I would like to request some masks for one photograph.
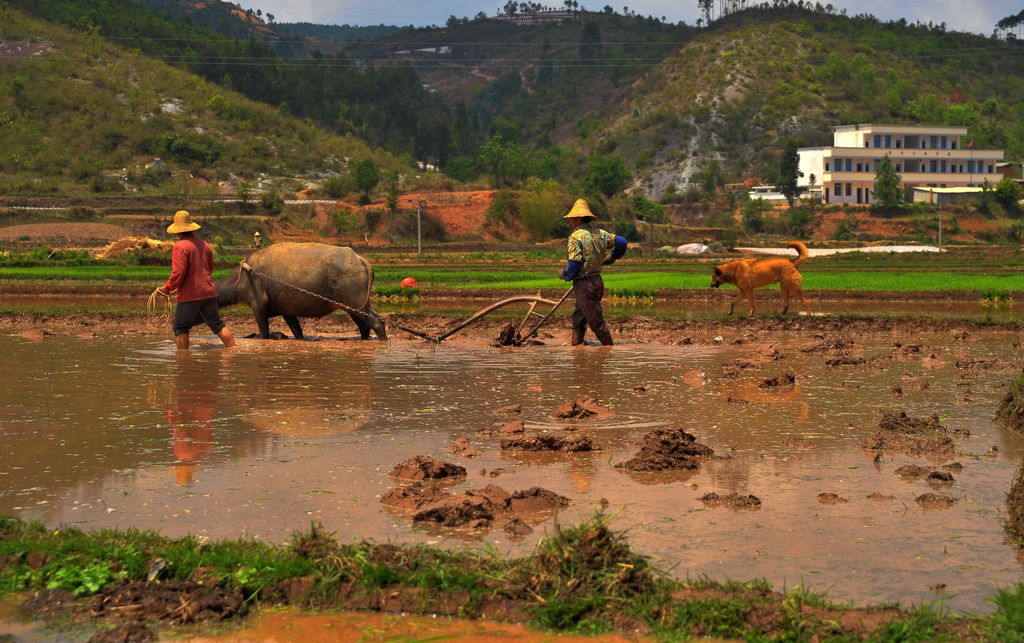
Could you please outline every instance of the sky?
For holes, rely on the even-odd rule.
[[[420,0],[234,0],[245,8],[260,9],[275,16],[277,22],[296,22],[303,21],[324,24],[375,25],[388,24],[424,26],[433,24],[443,25],[449,16],[470,17],[481,11],[493,16],[505,1],[455,0],[444,2]],[[990,35],[997,20],[1024,9],[1020,0],[848,0],[822,0],[822,4],[830,3],[839,8],[846,8],[849,14],[870,13],[884,20],[905,18],[910,22],[917,21],[939,23],[945,22],[950,30],[968,31]],[[681,20],[693,25],[699,16],[696,0],[621,0],[622,4],[609,0],[586,0],[580,3],[591,10],[599,10],[608,3],[621,13],[623,5],[640,14],[666,18],[673,22]],[[541,0],[541,4],[552,6],[561,5],[561,0]]]

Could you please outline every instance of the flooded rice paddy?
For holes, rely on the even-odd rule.
[[[1017,369],[1011,334],[977,331],[963,342],[947,332],[919,333],[920,351],[895,350],[889,336],[850,337],[867,363],[829,366],[822,353],[801,351],[823,339],[789,335],[734,344],[620,345],[613,349],[554,346],[499,350],[467,342],[431,346],[409,342],[313,341],[242,341],[235,351],[212,350],[214,338],[200,338],[198,350],[178,354],[168,339],[47,337],[44,342],[0,336],[0,445],[0,513],[89,529],[108,527],[156,529],[169,536],[248,537],[283,543],[293,532],[317,520],[343,540],[427,542],[449,547],[488,543],[509,554],[526,553],[554,523],[550,516],[532,519],[533,534],[509,537],[500,529],[472,531],[413,526],[410,514],[384,507],[378,501],[396,483],[387,475],[396,464],[421,453],[462,465],[470,474],[454,491],[495,483],[510,492],[540,486],[572,499],[557,519],[572,524],[605,505],[634,547],[680,578],[706,575],[719,580],[764,577],[780,588],[802,583],[835,599],[861,602],[945,600],[954,609],[984,611],[993,589],[1021,581],[1021,560],[1004,538],[1001,514],[1014,471],[1024,458],[1024,442],[991,422],[1004,385]],[[919,417],[937,413],[945,426],[971,432],[958,442],[960,470],[939,490],[958,500],[946,509],[923,509],[914,498],[936,490],[923,479],[904,479],[894,473],[901,465],[940,465],[924,458],[885,456],[878,460],[858,446],[878,425],[883,411],[898,409]],[[683,428],[726,458],[705,462],[696,471],[668,474],[626,472],[613,466],[633,456],[642,435],[656,428]],[[538,454],[500,450],[498,437],[479,435],[507,405],[521,405],[526,432],[560,432],[569,424],[595,443],[598,452]],[[594,396],[612,413],[577,422],[554,419],[551,412],[567,399]],[[760,510],[708,509],[699,499],[708,492],[752,494],[762,501]],[[454,456],[446,449],[461,436],[479,457]]]

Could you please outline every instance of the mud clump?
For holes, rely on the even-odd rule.
[[[452,494],[435,484],[419,482],[409,486],[391,488],[383,494],[380,501],[383,505],[400,509],[415,510],[427,505],[451,496]]]
[[[710,508],[725,507],[736,510],[749,509],[760,509],[762,505],[761,500],[753,495],[744,495],[734,492],[724,495],[719,494],[715,492],[710,492],[703,495],[700,500],[705,506]]]
[[[414,514],[413,522],[431,522],[447,527],[466,527],[472,529],[491,527],[495,519],[495,514],[489,502],[483,498],[459,497],[453,496],[430,505]]]
[[[904,454],[914,456],[924,456],[941,459],[952,458],[956,452],[953,437],[967,437],[971,434],[965,430],[951,430],[941,425],[937,413],[928,418],[912,418],[904,412],[885,412],[879,424],[880,430],[873,433],[861,443],[861,448],[880,454]]]
[[[974,358],[969,357],[956,360],[955,365],[957,369],[966,370],[1011,370],[1016,366],[1012,361],[998,358]]]
[[[794,386],[796,382],[797,378],[795,374],[785,373],[783,375],[771,378],[765,378],[758,388],[765,389],[775,388],[783,386]]]
[[[877,492],[873,492],[865,496],[869,499],[878,502],[883,502],[895,500],[896,496],[882,494]]]
[[[699,468],[699,463],[714,456],[714,451],[709,447],[696,441],[696,437],[680,429],[659,429],[646,434],[641,441],[640,449],[634,457],[624,462],[616,464],[617,468],[633,471],[651,471],[690,470]]]
[[[511,435],[525,432],[525,428],[521,419],[522,409],[521,405],[516,404],[506,406],[497,410],[495,418],[489,426],[478,431],[476,435],[485,436],[490,436],[497,432],[500,435]]]
[[[550,511],[569,506],[570,502],[569,498],[540,487],[533,487],[529,489],[518,491],[512,494],[506,504],[508,509],[517,513],[534,513]]]
[[[922,494],[915,498],[915,501],[925,509],[945,509],[951,507],[957,502],[956,498],[943,494],[929,492]]]
[[[1018,545],[1024,547],[1024,467],[1020,467],[1016,472],[1012,486],[1006,500],[1007,508],[1007,520],[1006,525],[1007,529]]]
[[[134,622],[120,625],[112,629],[97,633],[89,639],[89,643],[146,643],[157,640],[156,635],[141,621]]]
[[[569,419],[582,420],[597,417],[607,416],[610,411],[595,398],[589,397],[587,398],[580,398],[569,401],[556,408],[552,415],[556,418],[561,419]]]
[[[947,484],[952,484],[955,480],[953,476],[947,471],[942,471],[916,465],[903,465],[895,470],[895,475],[906,481],[915,481],[923,478],[930,484],[938,485]]]
[[[426,455],[418,455],[395,466],[390,475],[395,478],[406,480],[461,480],[466,478],[467,472],[465,468],[454,464],[445,462]]]
[[[160,583],[124,583],[111,587],[94,597],[86,607],[90,616],[125,621],[165,621],[175,625],[200,622],[215,622],[246,614],[246,604],[242,595],[217,586],[201,585],[192,581],[176,581]]]
[[[430,523],[451,528],[487,529],[496,524],[505,523],[505,530],[512,535],[525,535],[533,530],[518,514],[536,514],[568,506],[571,502],[568,498],[541,487],[536,487],[511,493],[493,483],[481,488],[468,490],[462,495],[447,494],[417,505],[412,519],[414,523]]]
[[[826,365],[834,367],[848,365],[863,365],[867,363],[867,360],[861,356],[839,355],[825,360]]]
[[[834,505],[845,504],[849,502],[849,500],[838,495],[838,494],[830,492],[826,492],[818,495],[817,498],[818,502],[824,505]]]
[[[500,446],[502,451],[511,450],[540,452],[541,451],[568,452],[587,452],[596,450],[591,439],[587,437],[581,436],[550,434],[542,434],[526,438],[506,439],[501,441]]]
[[[481,455],[479,451],[471,447],[467,438],[460,436],[453,441],[446,450],[451,454],[460,457],[471,458],[475,458]]]

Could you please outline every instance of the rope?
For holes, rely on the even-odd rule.
[[[162,287],[159,287],[151,293],[147,301],[147,313],[152,316],[169,317],[173,309],[172,298],[173,296],[161,290]],[[163,312],[158,312],[158,299],[163,297]]]

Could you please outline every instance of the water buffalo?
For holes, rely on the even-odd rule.
[[[341,308],[345,309],[358,327],[362,339],[368,339],[372,329],[379,339],[386,339],[385,324],[371,306],[374,278],[373,269],[366,260],[349,248],[316,243],[280,243],[252,252],[244,262],[250,269],[240,265],[233,274],[216,282],[219,308],[244,303],[252,309],[262,338],[270,338],[269,319],[282,315],[297,340],[304,337],[298,317],[319,318]],[[333,301],[327,301],[301,291],[296,286]],[[331,302],[341,302],[345,308]]]

